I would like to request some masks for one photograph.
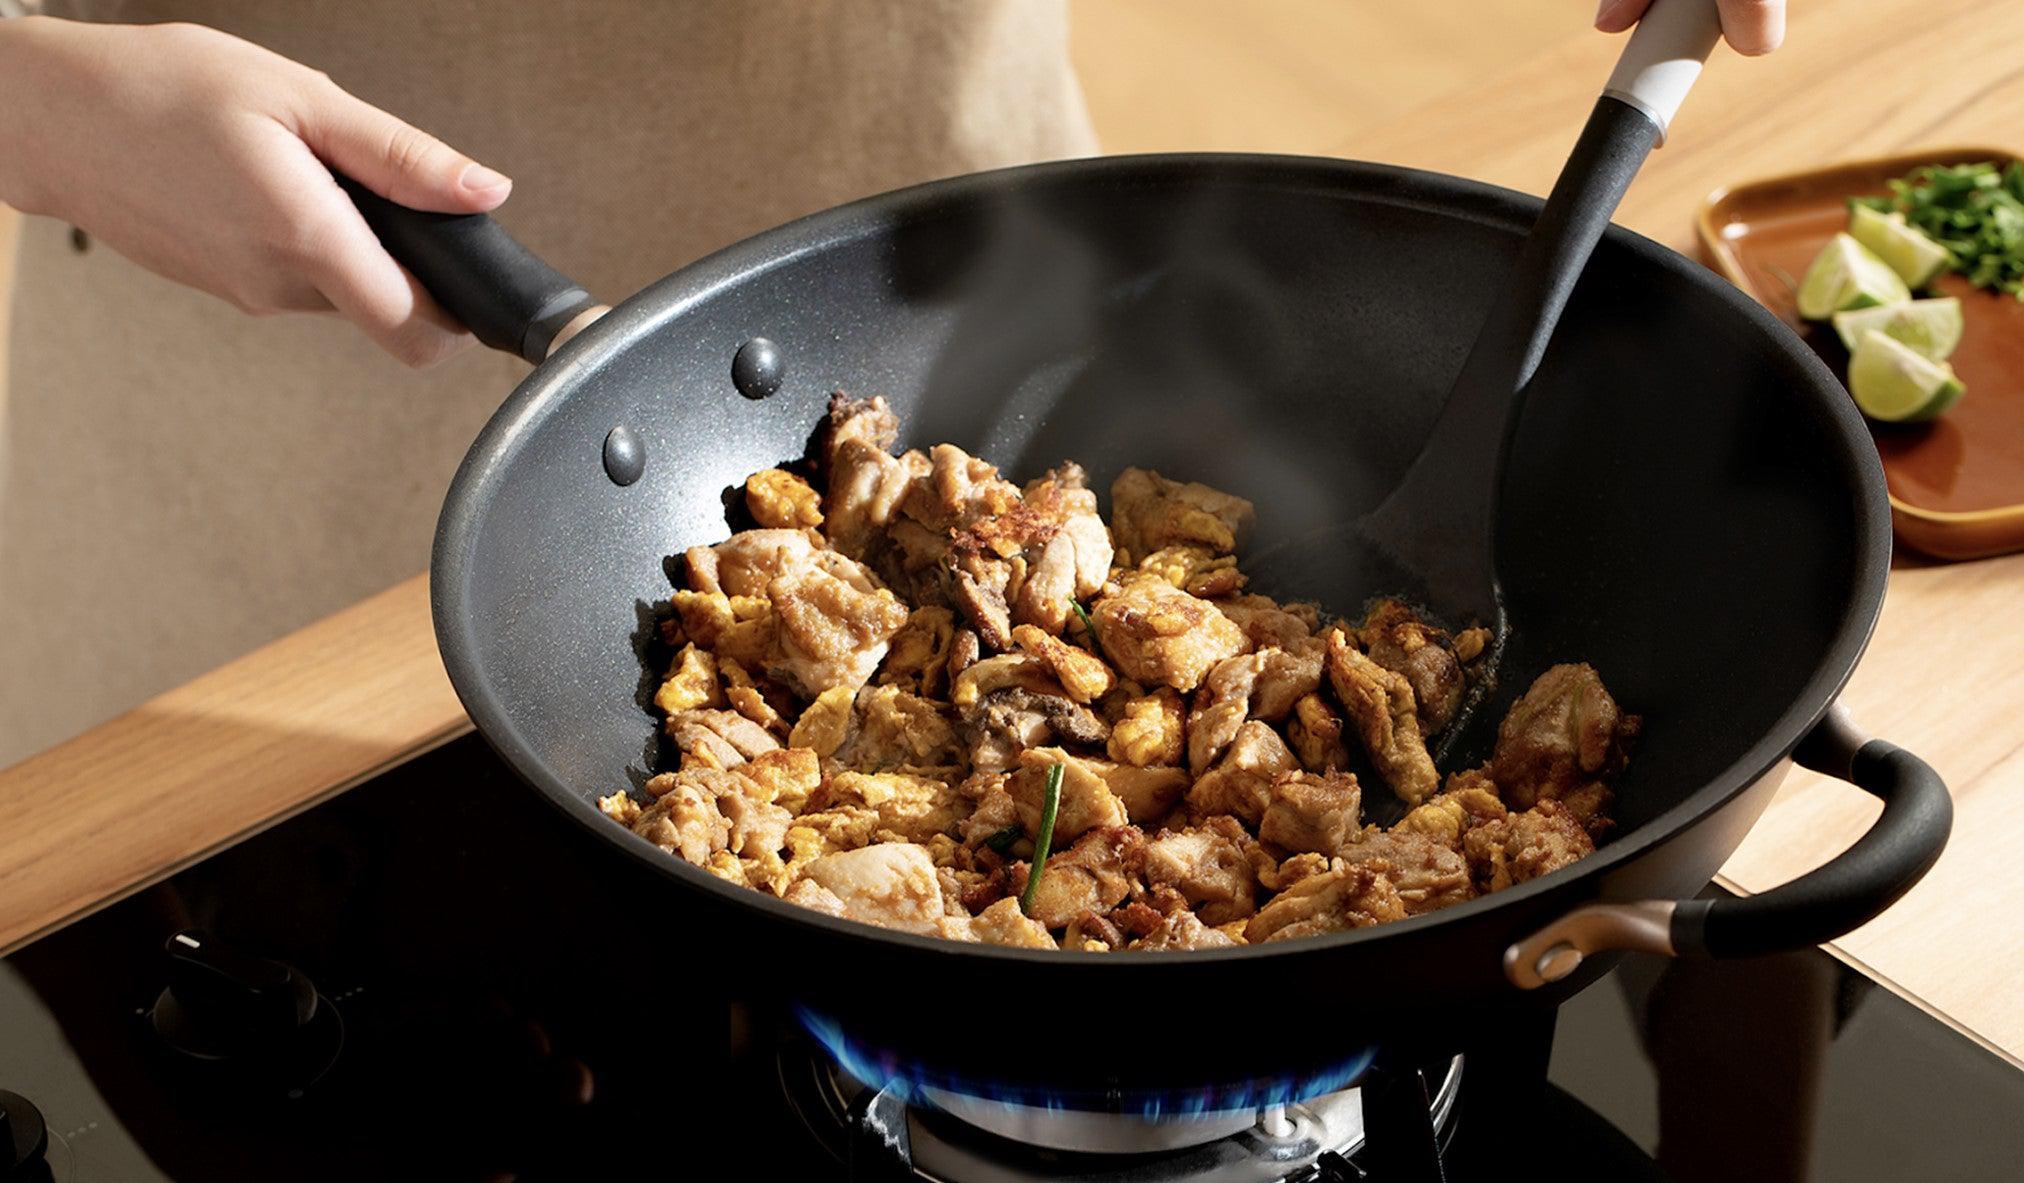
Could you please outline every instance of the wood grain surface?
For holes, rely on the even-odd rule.
[[[1342,155],[1441,169],[1539,193],[1551,183],[1619,44],[1585,30],[1589,3],[1485,0],[1464,5],[1348,5],[1322,0],[1075,0],[1076,55],[1099,127],[1110,150],[1251,149]],[[0,950],[10,948],[467,727],[435,657],[420,577],[270,646],[0,776]],[[1840,942],[1837,950],[2012,1056],[2024,1054],[2024,860],[2024,630],[2012,622],[2024,603],[2024,556],[1949,566],[1901,562],[1873,645],[1845,698],[1868,728],[1924,755],[1949,779],[1959,810],[1954,840],[1935,871],[1891,912]],[[1795,6],[1786,49],[1751,62],[1722,50],[1618,215],[1626,226],[1692,251],[1694,207],[1715,187],[1811,163],[1972,141],[2024,149],[2024,5],[1958,0],[1812,0]],[[1742,890],[1764,890],[1827,860],[1873,820],[1877,808],[1853,788],[1796,773],[1723,874]]]

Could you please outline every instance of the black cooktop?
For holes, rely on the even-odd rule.
[[[794,1018],[750,1001],[768,993],[740,960],[737,933],[704,932],[678,907],[641,908],[630,875],[518,786],[474,737],[433,752],[19,951],[0,968],[0,1173],[3,1183],[282,1180],[837,1179],[1252,1178],[1277,1142],[1251,1130],[1205,1148],[1128,1159],[1042,1150],[1007,1142],[839,1074]],[[2024,1071],[1820,952],[1704,965],[1632,959],[1560,1011],[1546,1080],[1515,1078],[1491,1056],[1465,1057],[1454,1085],[1441,1065],[1406,1102],[1435,1108],[1448,1178],[1896,1181],[2024,1178]],[[1385,1165],[1347,1144],[1271,1176],[1323,1181],[1386,1177]],[[46,1123],[47,1167],[6,1173],[7,1146],[33,1140],[37,1114]],[[1366,1082],[1365,1112],[1399,1104],[1397,1081]],[[963,1169],[922,1163],[931,1148]],[[856,969],[810,964],[810,978]],[[1231,1000],[1233,1020],[1263,1005]]]

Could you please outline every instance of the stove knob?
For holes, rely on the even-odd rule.
[[[47,1126],[40,1112],[26,1097],[0,1089],[0,1179],[12,1183],[48,1179],[45,1157],[48,1146]]]
[[[271,1057],[314,1026],[320,1002],[313,983],[303,973],[284,963],[247,955],[195,929],[173,935],[165,946],[170,961],[169,983],[150,1011],[151,1027],[171,1049],[196,1060],[209,1062]]]

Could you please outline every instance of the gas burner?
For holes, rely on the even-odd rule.
[[[1026,1183],[1037,1180],[1128,1180],[1132,1183],[1349,1183],[1366,1177],[1357,1164],[1366,1142],[1364,1088],[1344,1088],[1300,1101],[1247,1108],[1176,1112],[1153,1118],[1140,1113],[1036,1105],[965,1094],[931,1086],[867,1085],[809,1040],[794,1040],[780,1052],[781,1078],[788,1098],[812,1133],[848,1168],[855,1183],[927,1180],[937,1183]],[[1429,1103],[1430,1124],[1444,1144],[1450,1132],[1463,1064],[1459,1055],[1440,1069]]]

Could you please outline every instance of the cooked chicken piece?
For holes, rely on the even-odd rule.
[[[771,733],[736,712],[725,710],[688,710],[669,716],[664,725],[665,732],[681,752],[683,767],[733,768],[762,753],[779,749],[780,743]]]
[[[1207,548],[1195,546],[1178,546],[1161,549],[1141,558],[1138,564],[1139,570],[1159,575],[1176,588],[1205,599],[1236,594],[1246,584],[1245,576],[1238,570],[1234,556],[1227,554],[1220,555]]]
[[[794,882],[784,893],[782,898],[803,907],[838,918],[848,918],[844,903],[835,894],[812,879],[803,878]]]
[[[684,556],[690,590],[723,593],[733,596],[765,596],[768,583],[781,575],[808,568],[823,545],[822,536],[809,529],[757,529],[740,532],[716,546],[688,548]]]
[[[1257,881],[1254,865],[1239,842],[1221,828],[1201,827],[1162,833],[1144,844],[1144,876],[1148,886],[1165,885],[1177,889],[1204,922],[1214,926],[1251,915],[1255,910]]]
[[[725,848],[742,859],[776,858],[786,841],[786,836],[794,817],[787,809],[733,789],[717,793],[716,806],[729,825]]]
[[[1000,477],[998,469],[989,462],[972,456],[953,444],[943,443],[929,449],[930,472],[911,487],[899,506],[902,513],[933,532],[946,532],[960,529],[1007,514],[1022,502],[1019,488]],[[1019,551],[1016,547],[999,553],[1002,558]]]
[[[1217,928],[1207,926],[1192,911],[1181,909],[1163,917],[1159,926],[1149,933],[1129,943],[1127,948],[1134,950],[1157,951],[1232,947],[1239,943]]]
[[[1331,856],[1339,855],[1362,837],[1359,783],[1354,775],[1343,771],[1324,774],[1289,772],[1281,774],[1272,784],[1270,801],[1259,824],[1259,836],[1292,852],[1315,852]]]
[[[1227,813],[1254,827],[1260,822],[1271,799],[1273,782],[1280,773],[1296,770],[1297,765],[1290,751],[1269,725],[1254,720],[1244,724],[1218,764],[1198,778],[1185,795],[1190,812],[1198,818]]]
[[[802,874],[833,894],[840,901],[848,918],[904,931],[927,933],[937,932],[939,918],[944,914],[938,877],[928,850],[913,843],[885,843],[820,858],[808,864]]]
[[[1070,463],[1025,487],[1021,512],[1006,519],[1016,529],[1026,570],[1017,585],[1013,606],[1015,619],[1056,636],[1063,631],[1075,598],[1096,594],[1106,581],[1113,553],[1109,532],[1098,512],[1095,494],[1083,486],[1084,475],[1080,467]]]
[[[1116,544],[1136,556],[1145,556],[1171,546],[1199,546],[1224,555],[1241,547],[1256,517],[1252,503],[1199,483],[1170,481],[1151,469],[1126,468],[1111,486],[1112,523]]]
[[[1134,572],[1124,574],[1115,589],[1097,600],[1092,610],[1092,622],[1105,657],[1126,677],[1143,685],[1165,685],[1180,691],[1192,691],[1217,663],[1239,654],[1248,647],[1242,631],[1209,602],[1175,589],[1158,576]]]
[[[1302,879],[1267,903],[1248,924],[1243,932],[1248,943],[1295,938],[1370,926],[1406,917],[1405,906],[1391,880],[1372,865],[1348,865]]]
[[[862,773],[846,771],[831,775],[809,799],[809,807],[817,812],[851,806],[873,810],[878,816],[877,840],[928,843],[936,836],[951,833],[971,812],[974,804],[942,781],[898,773]]]
[[[791,698],[783,688],[773,685],[763,690],[739,662],[726,658],[717,663],[723,697],[732,709],[779,737],[788,735],[791,729],[781,711],[783,707],[791,707]]]
[[[1264,657],[1253,653],[1222,660],[1210,670],[1194,697],[1186,725],[1190,770],[1198,776],[1214,764],[1248,718],[1251,695],[1257,678],[1264,667]]]
[[[1537,801],[1561,798],[1623,769],[1641,720],[1621,712],[1594,669],[1585,663],[1555,665],[1539,676],[1502,722],[1489,772],[1511,807],[1524,810]]]
[[[835,465],[839,448],[851,441],[862,442],[879,451],[889,452],[898,440],[900,427],[898,418],[885,398],[879,395],[854,400],[842,391],[832,393],[819,434],[817,453],[826,465]]]
[[[1341,768],[1347,763],[1348,752],[1342,738],[1344,721],[1319,693],[1310,693],[1297,701],[1287,727],[1288,742],[1303,767],[1311,772],[1328,772]]]
[[[833,752],[833,758],[842,765],[862,772],[953,767],[960,760],[955,729],[935,702],[893,686],[866,687],[857,692],[854,705],[857,726]]]
[[[883,540],[883,531],[894,524],[900,506],[911,486],[926,472],[927,459],[914,451],[899,459],[864,439],[850,439],[837,448],[827,470],[825,533],[839,552],[861,560],[869,559]]]
[[[942,935],[956,939],[1006,946],[1054,949],[1059,947],[1044,925],[1023,915],[1015,898],[1003,898],[985,908],[973,917],[950,917],[944,919]]]
[[[1103,916],[1138,890],[1146,840],[1136,827],[1113,825],[1087,831],[1068,848],[1050,855],[1035,893],[1029,915],[1048,929],[1064,928],[1086,910]],[[1015,868],[1010,878],[1015,895],[1023,893],[1030,868]]]
[[[1260,874],[1260,882],[1268,891],[1280,892],[1307,878],[1324,873],[1330,869],[1331,857],[1312,851],[1292,855],[1271,869]]]
[[[884,589],[868,591],[822,568],[810,568],[776,577],[767,587],[777,624],[780,659],[767,670],[810,698],[835,687],[857,688],[867,682],[885,654],[888,641],[906,624],[908,608]]]
[[[1107,752],[1114,761],[1137,766],[1179,765],[1185,756],[1184,729],[1184,703],[1177,691],[1167,687],[1157,687],[1148,694],[1132,685],[1119,687],[1120,695],[1114,695],[1115,713]]]
[[[1006,788],[1018,806],[1021,825],[1027,834],[1038,836],[1049,769],[1057,763],[1064,765],[1052,843],[1058,851],[1091,829],[1126,826],[1128,819],[1123,803],[1112,793],[1106,781],[1092,764],[1055,747],[1033,748],[1019,754],[1017,767],[1007,779]]]
[[[1395,599],[1382,599],[1375,604],[1356,635],[1372,661],[1405,677],[1414,692],[1422,733],[1431,735],[1446,726],[1459,708],[1466,688],[1459,660],[1449,649],[1450,639],[1445,632],[1424,623],[1410,607]]]
[[[1543,799],[1533,808],[1476,826],[1463,836],[1463,849],[1480,891],[1495,891],[1545,875],[1573,863],[1594,851],[1594,844],[1580,820],[1554,799]]]
[[[961,825],[961,837],[964,843],[972,848],[996,842],[1008,852],[1026,836],[1016,801],[1004,786],[1004,774],[981,774],[995,782],[975,798],[974,809]],[[965,789],[979,777],[972,777]]]
[[[1262,662],[1250,699],[1252,717],[1276,723],[1286,718],[1300,699],[1315,692],[1321,686],[1327,645],[1321,638],[1309,637],[1285,648],[1275,646],[1258,649]]]
[[[1582,823],[1592,838],[1598,839],[1615,825],[1609,813],[1615,794],[1604,782],[1594,782],[1572,791],[1557,799],[1564,809]]]
[[[1068,924],[1061,941],[1061,948],[1089,952],[1108,952],[1123,947],[1128,938],[1119,925],[1093,911],[1085,909]]]
[[[1013,640],[1022,651],[1043,661],[1069,699],[1079,703],[1089,703],[1107,693],[1115,683],[1115,677],[1101,659],[1083,649],[1070,645],[1032,624],[1022,624],[1013,629]]]
[[[819,496],[814,488],[799,476],[778,468],[772,468],[753,473],[745,482],[745,497],[748,510],[761,527],[772,528],[820,527],[823,522]]]
[[[1404,676],[1383,668],[1350,645],[1339,628],[1327,634],[1327,664],[1330,681],[1374,766],[1397,796],[1415,806],[1435,792],[1440,780],[1422,739],[1413,690]]]
[[[1486,651],[1493,636],[1489,629],[1481,627],[1471,627],[1456,634],[1450,648],[1457,660],[1466,665],[1472,663]]]
[[[881,684],[898,685],[930,697],[940,694],[947,682],[947,666],[955,631],[955,614],[947,607],[929,605],[914,609],[903,628],[893,637],[877,679]]]
[[[1291,650],[1318,631],[1320,624],[1319,608],[1312,603],[1298,602],[1282,605],[1267,596],[1253,594],[1216,599],[1215,606],[1228,619],[1239,627],[1247,638],[1247,647],[1274,647]]]
[[[1107,581],[1115,553],[1111,533],[1098,511],[1094,493],[1086,490],[1086,475],[1080,466],[1070,462],[1047,474],[1041,481],[1027,486],[1026,498],[1057,519],[1060,538],[1066,538],[1073,551],[1075,572],[1073,594],[1077,599],[1095,595]],[[1065,492],[1057,502],[1039,488],[1044,482],[1051,483]]]
[[[1190,780],[1186,770],[1176,767],[1141,767],[1091,759],[1085,762],[1098,769],[1111,791],[1123,805],[1132,824],[1149,825],[1171,812],[1188,788]]]
[[[632,827],[634,833],[696,865],[704,865],[713,853],[728,850],[731,826],[718,809],[715,795],[698,783],[678,779],[678,774],[662,774],[649,781],[645,790],[656,799],[644,809]]]
[[[1349,864],[1368,864],[1384,873],[1394,885],[1408,915],[1416,915],[1469,900],[1475,896],[1469,864],[1459,852],[1420,832],[1395,830],[1388,833],[1374,829],[1336,854]]]
[[[672,664],[668,674],[654,696],[655,706],[665,714],[671,715],[696,708],[720,706],[722,702],[716,659],[712,653],[689,643],[684,646]]]
[[[1451,775],[1444,790],[1406,813],[1393,828],[1395,833],[1417,833],[1460,851],[1464,835],[1476,826],[1504,818],[1507,812],[1493,785],[1478,771],[1471,770]]]

